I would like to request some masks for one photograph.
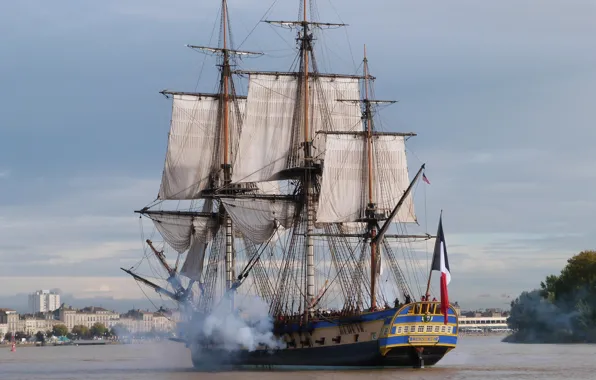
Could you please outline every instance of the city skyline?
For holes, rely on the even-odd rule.
[[[320,4],[321,19],[347,23],[353,57],[326,57],[320,63],[352,73],[361,61],[361,47],[366,42],[379,98],[398,99],[399,104],[384,111],[383,118],[388,129],[418,132],[409,145],[412,166],[425,161],[430,184],[416,197],[422,228],[433,234],[441,208],[444,212],[444,224],[453,280],[449,288],[451,298],[471,307],[505,306],[522,291],[537,288],[546,275],[558,273],[569,257],[583,249],[593,248],[591,218],[596,205],[589,190],[596,180],[590,168],[596,163],[591,153],[595,115],[591,104],[596,88],[596,50],[591,36],[596,32],[588,3],[566,2],[567,17],[560,17],[560,2],[541,1],[540,12],[512,0],[488,4],[461,0],[432,6],[402,0],[387,4],[378,0],[365,3],[342,1],[341,21],[333,8]],[[141,229],[134,211],[156,198],[163,162],[171,107],[157,92],[165,88],[193,91],[203,59],[182,46],[187,43],[207,44],[218,4],[183,0],[174,7],[163,1],[110,1],[81,5],[33,1],[4,3],[0,15],[0,30],[6,30],[5,57],[0,63],[0,79],[10,90],[1,96],[0,173],[0,252],[3,274],[0,280],[0,301],[15,294],[56,287],[78,299],[111,298],[131,304],[147,302],[144,292],[160,304],[162,300],[149,289],[141,289],[118,268],[134,266],[142,255]],[[259,26],[244,47],[268,52],[267,65],[284,70],[291,55],[293,33],[279,32],[284,39],[258,40],[267,26]],[[240,43],[270,4],[250,1],[229,3],[236,37]],[[296,2],[275,6],[271,18],[289,19],[296,13]],[[347,44],[344,32],[329,32],[329,42]],[[207,59],[204,70],[214,70],[214,61]],[[208,92],[214,84],[208,81],[199,87]],[[360,16],[374,11],[374,19]]]
[[[149,299],[117,299],[109,297],[79,298],[69,294],[60,294],[61,301],[61,305],[70,306],[76,308],[93,307],[100,307],[122,313],[135,309],[154,311],[157,309]],[[21,293],[12,295],[0,295],[0,308],[11,309],[16,311],[20,314],[31,314],[30,307],[28,300],[29,293]],[[174,307],[175,305],[170,302],[164,306]]]

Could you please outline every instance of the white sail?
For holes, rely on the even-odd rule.
[[[384,213],[386,218],[391,213],[403,195],[410,183],[407,162],[405,143],[405,138],[402,136],[377,136],[373,138],[373,174],[375,187],[373,199],[377,205],[377,212]],[[406,198],[399,211],[393,221],[397,223],[416,223],[417,219],[415,214],[413,198],[411,192]]]
[[[280,172],[286,169],[302,165],[304,134],[301,112],[298,99],[300,82],[297,76],[259,73],[250,75],[246,111],[236,160],[234,164],[233,182],[259,182],[277,179]],[[339,101],[343,99],[360,99],[358,78],[334,77],[310,78],[310,131],[314,137],[317,131],[350,131],[362,129],[360,103]],[[313,156],[317,158],[323,158],[324,142],[319,139],[314,145]]]
[[[201,276],[203,271],[204,263],[204,259],[208,244],[200,239],[195,239],[194,236],[191,240],[191,244],[187,254],[186,258],[182,267],[180,273],[185,276],[196,281],[202,281]]]
[[[326,156],[324,164],[321,193],[318,204],[317,223],[338,223],[355,222],[364,217],[368,201],[368,168],[366,139],[361,135],[328,135],[326,145]],[[374,136],[373,141],[373,177],[374,189],[373,200],[377,205],[377,211],[388,216],[396,205],[409,184],[404,138],[400,136]],[[416,222],[412,199],[409,194],[393,222]]]
[[[218,227],[218,222],[216,217],[178,215],[156,214],[150,215],[157,229],[163,237],[165,242],[178,252],[182,253],[190,247],[192,241],[198,241],[207,242],[212,239]]]
[[[256,185],[260,193],[264,194],[277,195],[281,194],[280,186],[279,181],[269,181],[267,182],[257,182]]]
[[[309,106],[312,111],[311,125],[313,146],[312,156],[317,160],[324,160],[325,156],[326,135],[315,133],[320,131],[337,132],[362,131],[363,127],[362,116],[362,111],[359,99],[361,98],[360,91],[359,78],[331,77],[323,77],[311,84],[311,103]],[[300,128],[301,136],[303,136],[303,128]]]
[[[172,117],[165,163],[158,199],[196,199],[200,197],[200,192],[209,186],[209,179],[210,175],[220,171],[223,159],[221,127],[218,122],[219,105],[220,101],[218,97],[190,95],[173,95]],[[230,102],[229,113],[229,125],[231,144],[231,163],[234,159],[238,140],[239,121],[244,109],[245,99],[237,99],[237,102]]]
[[[346,234],[363,234],[367,232],[367,225],[366,223],[356,222],[352,222],[348,223],[339,223],[338,226],[341,233]]]
[[[209,242],[216,233],[219,227],[218,222],[211,226],[208,234],[192,234],[189,249],[182,267],[180,273],[191,279],[200,282],[203,270],[205,253]],[[209,213],[213,212],[213,203],[210,201],[206,201],[203,205],[202,212]]]
[[[231,199],[223,198],[222,202],[233,221],[234,227],[240,231],[245,237],[258,244],[268,241],[275,231],[278,225],[287,228],[291,226],[299,206],[292,201],[281,199],[272,200],[266,199]]]

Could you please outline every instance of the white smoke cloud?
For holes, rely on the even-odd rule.
[[[199,342],[199,346],[203,346],[205,353],[209,348],[222,349],[231,353],[240,350],[254,351],[260,346],[264,345],[270,349],[282,348],[285,344],[273,335],[273,321],[268,312],[269,306],[261,299],[255,296],[249,296],[234,294],[234,308],[232,312],[230,300],[227,296],[220,303],[209,315],[202,317],[195,317],[187,326],[187,331],[183,331],[190,340],[190,344]],[[207,354],[206,358],[211,356]]]

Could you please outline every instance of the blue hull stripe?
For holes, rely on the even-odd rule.
[[[408,323],[423,322],[423,316],[416,316],[412,315],[404,316],[400,315],[394,320],[394,324],[401,324]],[[444,316],[433,315],[431,322],[438,323],[444,323]],[[457,322],[457,318],[454,316],[449,316],[448,323],[452,323],[454,324]]]
[[[389,346],[399,344],[409,344],[409,336],[394,336],[396,337],[381,338],[379,341],[380,346]],[[429,343],[429,345],[442,344],[457,345],[457,336],[439,336],[439,343]],[[431,335],[433,334],[428,334]]]

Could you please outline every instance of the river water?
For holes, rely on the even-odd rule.
[[[457,348],[434,367],[421,369],[327,371],[264,371],[260,370],[199,373],[192,369],[188,352],[182,344],[172,342],[151,344],[99,346],[78,347],[74,346],[56,347],[18,347],[16,352],[10,352],[10,348],[0,346],[0,379],[15,380],[82,379],[121,380],[182,380],[231,379],[256,380],[299,379],[359,380],[378,379],[428,380],[437,379],[481,379],[486,380],[509,379],[575,380],[584,379],[596,379],[596,345],[527,345],[500,343],[501,337],[461,337]]]

